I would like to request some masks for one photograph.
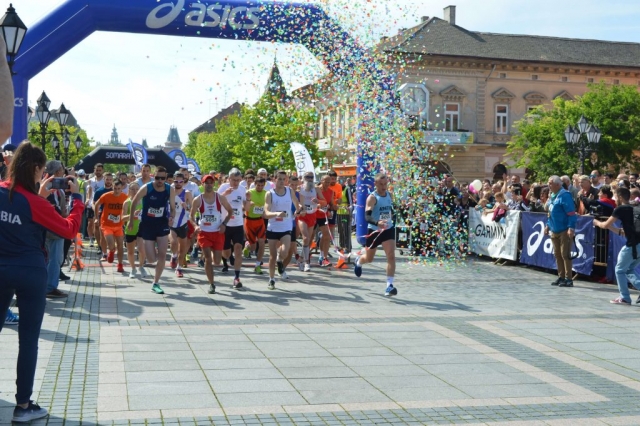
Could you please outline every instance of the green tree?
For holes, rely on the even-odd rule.
[[[91,152],[95,147],[91,146],[94,141],[87,136],[86,131],[78,127],[70,126],[65,127],[69,133],[70,144],[68,151],[68,163],[66,166],[71,167],[79,162],[83,158]],[[55,159],[57,154],[60,160],[64,162],[64,146],[62,140],[60,125],[56,122],[50,121],[47,127],[47,134],[44,139],[45,143],[45,152],[48,159]],[[30,126],[29,137],[30,141],[42,147],[42,137],[39,124],[32,123]],[[59,153],[55,152],[51,141],[53,137],[53,133],[56,133],[57,138],[60,140]],[[76,135],[80,136],[82,143],[79,150],[75,146]]]
[[[571,174],[580,169],[579,156],[575,150],[568,149],[563,130],[569,125],[575,126],[582,114],[603,133],[594,156],[587,156],[585,163],[585,170],[592,166],[598,169],[619,171],[630,167],[635,169],[640,166],[640,158],[633,152],[640,147],[640,94],[635,86],[621,85],[609,85],[603,83],[589,85],[589,91],[572,101],[557,99],[553,101],[553,107],[549,109],[540,107],[530,112],[514,125],[518,133],[508,145],[508,152],[515,161],[517,167],[525,167],[531,169],[535,177],[545,178],[553,174]]]
[[[312,134],[317,121],[317,115],[314,109],[284,104],[270,96],[264,95],[255,106],[243,106],[239,112],[228,116],[216,123],[216,132],[197,135],[194,142],[190,134],[190,140],[184,151],[197,161],[204,172],[213,169],[225,172],[234,166],[244,170],[255,164],[256,168],[264,167],[271,172],[281,167],[280,159],[284,158],[283,169],[295,170],[294,160],[290,150],[289,142],[300,142],[306,146],[316,165],[320,157]]]

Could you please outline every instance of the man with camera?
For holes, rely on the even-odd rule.
[[[625,188],[617,188],[616,193],[618,206],[613,212],[612,216],[606,222],[594,220],[594,225],[600,228],[608,230],[626,238],[626,244],[619,253],[615,269],[615,274],[620,296],[609,302],[613,304],[630,305],[631,301],[628,285],[629,282],[637,289],[640,282],[640,276],[635,270],[640,263],[640,258],[637,251],[640,247],[640,237],[635,233],[634,216],[634,207],[629,203],[630,195],[629,189]],[[623,227],[619,228],[613,225],[619,219]],[[640,303],[640,297],[637,298],[636,304]]]

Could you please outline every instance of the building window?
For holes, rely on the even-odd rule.
[[[508,105],[496,105],[496,130],[495,130],[497,134],[508,134],[508,122],[509,124],[508,115]]]
[[[452,132],[457,132],[459,127],[459,117],[460,111],[459,113],[460,105],[457,103],[445,103],[445,130]]]
[[[506,79],[507,75],[506,73],[499,73],[499,78],[502,79]]]
[[[614,85],[618,85],[620,84],[620,80],[618,79],[613,79],[613,83]]]
[[[330,121],[329,114],[324,113],[323,118],[323,126],[322,130],[323,138],[331,137],[330,136]]]
[[[561,79],[562,82],[568,82],[569,80],[567,76],[562,76]]]
[[[587,83],[594,83],[594,78],[587,78]]]
[[[534,74],[531,76],[532,80],[538,80],[539,76],[538,78],[538,75]]]

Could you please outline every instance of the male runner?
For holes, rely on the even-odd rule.
[[[171,226],[171,250],[172,254],[171,258],[170,267],[175,270],[176,277],[183,278],[182,265],[186,264],[186,255],[189,248],[188,229],[189,211],[193,202],[193,197],[192,193],[184,188],[185,182],[185,175],[181,172],[174,173],[174,182],[173,186],[175,193],[174,204],[175,202],[175,216]]]
[[[118,179],[122,184],[122,193],[128,196],[129,186],[128,176],[126,172],[119,172],[118,175]]]
[[[289,265],[294,255],[297,263],[299,258],[298,251],[298,247],[297,243],[298,235],[300,235],[299,226],[299,216],[295,217],[296,208],[294,203],[291,204],[292,220],[291,240],[289,252],[285,256],[283,263]],[[298,189],[300,181],[296,174],[293,174],[288,177],[288,185],[291,191],[292,197],[297,199],[301,210],[305,210],[300,201],[300,197]],[[283,278],[288,278],[285,271],[283,273]],[[297,265],[300,267],[301,263]]]
[[[254,272],[258,274],[262,274],[261,267],[265,249],[266,227],[263,218],[265,199],[267,193],[264,189],[266,181],[262,178],[258,178],[255,183],[255,188],[251,189],[246,192],[247,202],[247,207],[246,216],[244,224],[247,241],[245,245],[244,252],[245,257],[249,257],[249,253],[256,251],[256,245],[258,245],[257,250],[257,257],[255,265]]]
[[[331,170],[327,173],[330,179],[330,183],[329,188],[333,191],[334,195],[333,199],[334,203],[333,209],[328,209],[328,223],[329,229],[331,233],[331,236],[335,242],[336,234],[335,230],[337,222],[337,214],[338,206],[342,201],[342,193],[343,189],[341,184],[337,181],[338,177],[337,172]]]
[[[191,175],[188,169],[183,167],[179,169],[179,172],[183,174],[185,182],[184,187],[187,190],[191,192],[193,197],[196,197],[200,195],[200,191],[198,186],[197,183],[191,181]]]
[[[175,200],[175,189],[166,183],[167,175],[167,169],[159,165],[156,170],[154,182],[147,184],[140,189],[131,203],[135,206],[142,200],[143,205],[138,235],[145,241],[145,254],[152,263],[156,254],[156,243],[157,245],[157,260],[152,291],[158,294],[165,294],[159,283],[166,261],[166,255],[170,230],[169,225],[175,216],[175,204],[169,200]],[[133,226],[131,220],[127,228],[131,230]],[[166,210],[169,205],[170,211],[168,217]]]
[[[107,242],[102,233],[100,224],[101,216],[101,209],[94,209],[97,220],[96,220],[94,229],[94,233],[99,250],[102,255],[102,259],[103,261],[107,260]],[[101,196],[108,192],[113,191],[113,186],[114,178],[112,173],[108,172],[104,174],[104,186],[96,190],[93,196],[93,201],[94,205],[99,200]]]
[[[277,171],[276,178],[275,188],[267,192],[265,200],[264,218],[268,219],[267,234],[270,255],[269,264],[269,281],[268,288],[272,290],[275,289],[275,275],[276,265],[281,276],[283,276],[286,265],[281,261],[277,261],[277,258],[285,259],[286,255],[289,251],[289,247],[291,240],[291,223],[292,217],[291,208],[292,202],[296,208],[296,214],[300,213],[300,207],[297,198],[293,197],[290,189],[285,184],[287,177],[286,171]]]
[[[138,254],[138,260],[140,267],[140,271],[141,277],[146,278],[146,272],[144,266],[145,260],[144,243],[142,239],[138,236],[138,232],[142,208],[142,202],[139,202],[137,206],[132,205],[133,199],[139,190],[139,187],[135,179],[129,185],[129,199],[125,201],[123,211],[124,215],[124,219],[127,223],[125,231],[125,240],[127,251],[128,260],[131,267],[129,278],[135,278],[136,273],[135,260],[135,253],[137,248]],[[128,222],[132,222],[132,227],[129,229]]]
[[[306,214],[301,216],[299,222],[301,232],[303,241],[303,254],[304,272],[308,272],[311,270],[310,265],[310,246],[313,240],[314,232],[317,220],[318,205],[322,206],[327,204],[321,192],[317,190],[314,184],[314,176],[313,172],[306,172],[304,175],[304,182],[299,192],[300,196],[300,201]]]
[[[218,194],[226,198],[232,210],[226,210],[224,217],[229,218],[228,225],[225,229],[225,241],[223,255],[223,272],[228,271],[227,259],[233,264],[234,268],[235,276],[233,284],[233,288],[238,289],[242,288],[242,284],[240,280],[240,271],[242,264],[242,254],[244,243],[243,211],[245,210],[246,196],[246,189],[240,186],[242,175],[239,169],[233,168],[229,173],[229,182],[219,186]]]
[[[122,182],[118,180],[113,185],[113,191],[103,194],[94,205],[97,212],[102,209],[100,225],[102,234],[106,240],[109,251],[107,261],[113,264],[116,248],[118,261],[117,272],[124,273],[123,262],[123,251],[124,231],[123,233],[124,217],[123,210],[124,204],[128,197],[122,191]]]
[[[93,207],[93,196],[97,190],[104,187],[103,166],[100,162],[94,166],[94,176],[88,182],[86,198],[87,224],[87,233],[89,237],[90,247],[93,247],[93,241],[94,241],[96,217]]]
[[[365,211],[365,220],[369,223],[368,230],[368,235],[365,245],[365,254],[356,260],[354,272],[357,277],[360,277],[362,273],[362,264],[371,263],[375,255],[378,246],[382,246],[387,258],[387,265],[386,269],[387,277],[387,287],[385,292],[385,296],[393,296],[397,295],[397,289],[393,286],[395,271],[395,231],[393,219],[393,202],[391,194],[388,190],[389,178],[383,173],[379,173],[375,178],[375,191],[367,197]]]
[[[146,163],[142,165],[141,170],[141,177],[136,180],[140,188],[141,188],[152,181],[151,176],[151,167],[150,165]]]
[[[273,183],[268,180],[268,173],[266,169],[262,168],[258,170],[256,179],[261,178],[265,179],[265,191],[269,191],[275,187]],[[250,185],[250,189],[253,189],[255,186],[255,182]]]
[[[203,251],[205,272],[210,285],[208,292],[211,294],[215,294],[213,263],[219,263],[224,245],[226,226],[230,219],[229,215],[222,221],[222,207],[227,211],[233,210],[226,198],[217,194],[214,189],[216,182],[215,176],[210,175],[205,175],[202,179],[204,186],[204,192],[193,200],[190,216],[190,221],[194,227],[198,242]],[[196,221],[196,214],[200,213],[200,222],[199,226]]]
[[[319,208],[316,213],[317,222],[316,223],[321,236],[319,251],[320,253],[318,261],[319,266],[324,267],[332,266],[328,259],[328,255],[331,242],[331,238],[329,224],[329,219],[336,209],[336,206],[334,201],[335,193],[330,187],[331,177],[328,175],[324,175],[321,180],[321,184],[317,188],[317,193],[321,193],[327,204]]]

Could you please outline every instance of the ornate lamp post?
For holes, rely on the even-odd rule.
[[[11,74],[16,75],[13,71],[13,67],[15,60],[25,36],[27,28],[15,11],[11,3],[3,17],[0,20],[0,29],[6,44],[6,52],[8,60],[8,64]]]
[[[580,169],[580,173],[584,175],[584,164],[588,154],[595,151],[602,135],[601,131],[594,125],[589,123],[583,115],[582,115],[575,128],[570,125],[565,129],[565,138],[570,150],[579,153]]]
[[[68,159],[68,150],[71,142],[69,133],[66,126],[71,113],[62,102],[59,109],[53,115],[49,109],[51,102],[44,90],[41,95],[37,100],[37,106],[35,110],[35,114],[39,123],[40,144],[44,151],[46,147],[47,136],[52,136],[51,143],[54,150],[55,159],[59,160],[61,156],[60,140],[58,136],[62,137],[62,146],[65,156],[65,165],[67,165]],[[52,115],[58,122],[61,129],[60,133],[53,131],[48,131],[48,125]],[[34,129],[31,134],[39,133]],[[80,138],[78,134],[76,141]]]

